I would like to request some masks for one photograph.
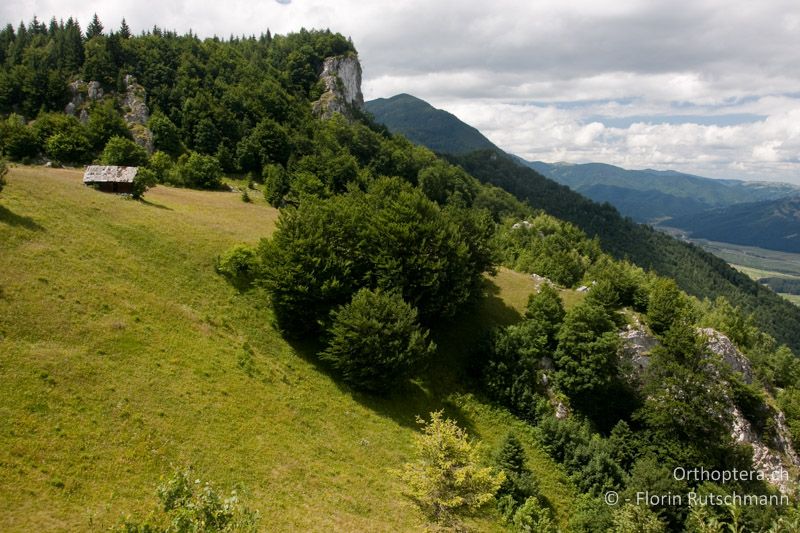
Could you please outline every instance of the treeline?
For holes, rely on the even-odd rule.
[[[83,33],[75,19],[42,23],[35,19],[27,25],[6,26],[0,33],[0,113],[7,117],[0,125],[0,148],[11,161],[33,162],[45,158],[58,163],[81,164],[100,159],[106,145],[112,137],[133,138],[131,129],[123,122],[125,79],[130,74],[145,88],[146,102],[152,114],[146,126],[152,131],[155,151],[168,155],[173,163],[183,164],[179,157],[196,153],[213,158],[223,173],[249,173],[260,182],[264,167],[272,163],[288,168],[313,146],[314,122],[308,102],[319,97],[324,89],[318,77],[325,57],[356,53],[350,40],[329,31],[305,31],[285,36],[272,36],[269,31],[259,36],[200,39],[193,34],[181,35],[158,28],[134,36],[124,20],[119,29],[107,31],[96,17]],[[86,87],[78,85],[78,97],[86,114],[83,121],[63,113],[72,95],[67,85],[78,80],[99,82],[104,95],[86,95]],[[168,173],[158,178],[178,184],[196,185],[180,173]],[[164,172],[163,156],[154,170]]]
[[[660,275],[674,279],[683,290],[697,297],[715,299],[721,296],[756,317],[757,324],[765,331],[796,351],[800,350],[800,309],[731,267],[721,259],[693,245],[674,239],[647,226],[637,224],[623,217],[610,204],[597,204],[528,168],[523,168],[507,157],[494,152],[484,151],[460,157],[449,156],[450,160],[460,165],[469,173],[481,181],[503,188],[534,207],[578,226],[591,237],[598,237],[604,250],[621,259],[628,259],[644,269],[651,269]]]

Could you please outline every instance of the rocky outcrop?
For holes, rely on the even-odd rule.
[[[736,442],[750,445],[753,450],[753,463],[755,468],[765,474],[771,483],[785,493],[792,492],[794,484],[792,480],[783,475],[800,467],[800,459],[795,451],[783,413],[770,408],[773,430],[767,434],[759,435],[736,405],[731,405],[729,412],[733,421],[731,435]],[[706,340],[706,346],[711,353],[719,356],[723,363],[741,376],[746,383],[753,383],[754,377],[751,363],[727,336],[711,328],[697,330]]]
[[[88,113],[87,109],[93,102],[104,98],[104,93],[101,84],[96,81],[85,82],[81,80],[76,80],[68,85],[68,91],[70,95],[70,99],[64,111],[67,114],[78,117],[83,124],[88,120]]]
[[[143,147],[151,154],[154,150],[153,141],[153,134],[146,126],[150,118],[149,109],[146,104],[146,92],[143,86],[137,83],[136,79],[130,74],[125,76],[124,80],[125,92],[122,98],[122,109],[124,113],[124,119],[136,143]]]
[[[360,110],[364,104],[363,95],[361,91],[361,77],[362,73],[360,64],[355,53],[342,56],[330,57],[325,59],[320,78],[326,90],[317,101],[313,103],[314,114],[325,119],[330,118],[337,113],[352,119],[354,110]]]
[[[793,494],[795,484],[791,472],[800,466],[800,461],[788,436],[788,429],[785,424],[784,414],[779,411],[775,417],[776,425],[776,435],[768,444],[755,432],[751,424],[744,416],[737,406],[733,406],[732,411],[733,426],[731,434],[735,442],[750,445],[753,451],[753,467],[764,474],[769,482],[775,486],[784,494]]]
[[[724,363],[733,370],[742,374],[743,378],[746,383],[752,383],[753,379],[753,374],[752,367],[748,359],[741,353],[727,336],[711,328],[702,328],[697,331],[706,338],[706,347],[713,353],[721,357]]]
[[[767,434],[759,434],[733,401],[733,392],[727,379],[723,384],[729,401],[728,412],[732,421],[731,435],[735,442],[750,445],[753,451],[753,465],[755,469],[763,472],[768,480],[782,492],[787,494],[793,490],[796,482],[795,474],[800,465],[800,459],[795,451],[783,413],[770,407],[772,430]],[[619,333],[621,340],[620,358],[621,370],[631,384],[639,385],[650,362],[650,353],[660,342],[635,318],[633,323]],[[711,354],[718,356],[724,365],[742,376],[743,381],[750,384],[755,380],[751,363],[727,336],[711,328],[697,329],[706,340],[706,347]],[[724,379],[718,368],[709,364],[708,369],[710,379]]]
[[[620,356],[623,364],[623,369],[629,369],[629,376],[626,376],[632,381],[637,381],[648,367],[650,362],[650,353],[659,343],[657,339],[650,333],[647,330],[638,318],[634,317],[633,323],[626,326],[626,328],[619,333],[621,344]]]

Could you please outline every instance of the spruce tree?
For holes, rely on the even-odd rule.
[[[101,36],[104,28],[102,24],[99,19],[98,15],[95,13],[92,20],[88,26],[86,32],[86,39],[88,40],[94,37]]]

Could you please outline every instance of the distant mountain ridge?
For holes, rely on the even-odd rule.
[[[427,147],[436,152],[459,155],[478,150],[488,149],[500,151],[501,150],[475,128],[465,123],[450,113],[433,107],[427,102],[408,94],[399,94],[387,99],[382,98],[365,102],[365,109],[374,117],[376,121],[385,125],[394,133],[401,133],[413,142]]]
[[[512,155],[515,161],[600,203],[608,202],[622,213],[638,222],[655,223],[666,219],[700,213],[709,209],[749,202],[772,200],[800,193],[800,187],[782,183],[748,182],[730,179],[714,179],[668,170],[630,170],[603,163],[578,164],[531,162]],[[365,104],[366,110],[393,132],[403,134],[412,141],[444,154],[462,155],[479,150],[502,151],[475,128],[465,123],[453,115],[409,94],[400,94],[390,98],[373,100]]]
[[[644,170],[630,170],[603,163],[571,164],[558,163],[554,164],[536,161],[523,163],[544,175],[577,191],[596,201],[610,203],[619,209],[621,213],[641,222],[650,222],[661,218],[684,216],[719,207],[764,200],[773,200],[795,194],[800,195],[800,188],[789,184],[744,181],[728,179],[713,179],[674,171]]]
[[[692,237],[796,253],[800,253],[800,195],[794,197],[758,202],[739,204],[679,217],[669,221],[668,225],[688,231]]]

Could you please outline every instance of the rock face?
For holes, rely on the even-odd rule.
[[[650,353],[659,343],[657,339],[651,334],[646,329],[636,317],[633,324],[630,324],[618,334],[622,341],[620,354],[623,361],[629,364],[632,372],[635,377],[639,377],[648,368],[650,361]]]
[[[707,339],[707,348],[713,353],[721,357],[724,362],[734,371],[741,373],[746,383],[752,383],[753,379],[753,374],[751,365],[749,361],[736,347],[727,336],[711,328],[704,328],[697,331]]]
[[[153,151],[153,134],[146,126],[150,117],[148,108],[146,104],[146,92],[143,86],[137,83],[136,79],[131,75],[126,75],[124,79],[125,92],[118,99],[124,113],[123,117],[130,131],[135,142],[146,149],[150,155]],[[105,95],[100,83],[96,81],[85,82],[81,80],[76,80],[68,85],[68,90],[70,94],[70,100],[64,110],[67,114],[79,117],[80,121],[85,124],[88,120],[88,109],[93,102],[103,99]]]
[[[753,450],[753,464],[755,469],[765,473],[770,482],[782,492],[787,494],[793,491],[795,481],[782,475],[800,466],[800,461],[794,449],[784,415],[781,411],[774,411],[772,417],[774,430],[771,435],[759,435],[736,405],[731,405],[729,411],[733,420],[731,435],[736,442],[750,445]],[[745,382],[753,383],[753,369],[746,356],[740,352],[727,336],[711,328],[706,328],[697,331],[706,338],[706,345],[710,352],[720,357],[725,364],[734,371],[740,374]]]
[[[753,450],[753,467],[764,473],[769,481],[782,492],[788,494],[794,490],[795,482],[793,474],[788,478],[781,474],[795,471],[800,465],[800,460],[793,446],[783,412],[772,410],[772,426],[774,430],[768,435],[760,435],[746,418],[740,409],[730,400],[728,409],[732,422],[731,435],[735,442],[750,445]],[[629,382],[639,384],[650,363],[650,352],[660,343],[637,319],[619,334],[622,342],[620,353],[622,368]],[[735,372],[739,373],[747,384],[754,381],[752,366],[746,356],[723,334],[711,328],[697,330],[706,340],[706,346],[709,352],[720,357],[723,363]],[[728,399],[733,397],[730,383],[725,383]],[[720,373],[709,370],[713,374],[710,379],[721,379]]]
[[[135,142],[146,149],[150,155],[154,151],[153,140],[153,134],[146,126],[150,117],[148,108],[146,104],[146,93],[144,87],[137,83],[136,79],[130,74],[124,77],[125,93],[122,97],[122,107],[124,114],[124,119],[130,130]]]
[[[354,109],[360,110],[364,104],[363,95],[361,91],[361,67],[356,55],[351,54],[343,56],[330,57],[325,59],[320,79],[324,84],[325,90],[320,99],[313,103],[314,114],[324,119],[331,118],[334,114],[339,113],[348,118],[352,118]]]
[[[64,110],[66,114],[79,117],[80,121],[85,124],[88,119],[88,114],[87,109],[90,104],[95,101],[103,98],[104,94],[102,87],[98,81],[91,81],[87,83],[81,80],[76,80],[68,85],[68,90],[70,94],[70,100]]]

